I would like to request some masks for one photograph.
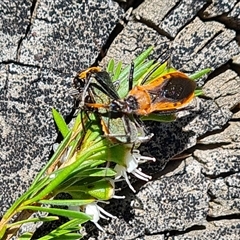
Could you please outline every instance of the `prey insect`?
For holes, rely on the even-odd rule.
[[[152,134],[147,134],[145,129],[142,123],[139,118],[129,114],[119,111],[110,111],[106,108],[102,108],[103,105],[107,105],[114,101],[119,101],[121,100],[111,79],[109,74],[97,67],[93,67],[79,73],[74,80],[74,87],[78,90],[79,94],[80,108],[86,111],[97,112],[101,120],[102,129],[105,135],[114,140],[123,143],[133,143],[135,144],[149,140],[152,136]]]

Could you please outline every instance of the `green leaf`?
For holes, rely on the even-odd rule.
[[[194,92],[195,97],[196,96],[200,96],[205,94],[204,93],[202,89],[196,89]]]
[[[65,223],[59,227],[57,228],[62,229],[66,229],[73,228],[78,225],[81,224],[85,223],[87,221],[83,221],[82,219],[73,219]]]
[[[31,240],[31,239],[33,235],[33,233],[27,232],[23,234],[19,237],[18,236],[18,240]]]
[[[81,172],[79,172],[78,177],[114,177],[116,174],[116,172],[110,168],[97,168],[95,169],[87,169]]]
[[[144,76],[139,83],[139,85],[149,84],[150,83],[156,80],[156,78],[160,78],[160,77],[172,72],[175,72],[176,70],[175,68],[168,66],[168,62],[166,62],[162,64],[156,63],[150,67]],[[142,82],[144,79],[144,83]],[[156,70],[153,69],[157,68],[156,69]]]
[[[79,190],[84,192],[99,200],[108,200],[112,198],[115,190],[113,184],[112,186],[112,182],[108,180],[103,179],[86,185],[79,186]]]
[[[78,146],[79,148],[79,142],[80,144],[83,137],[83,131],[82,131],[80,132],[76,135],[74,139],[71,143],[71,145],[70,143],[71,149],[69,155],[69,157],[72,157],[77,150]]]
[[[152,52],[153,48],[154,47],[150,47],[141,54],[133,60],[134,65],[134,69],[144,62],[150,54]],[[126,66],[121,73],[119,77],[119,79],[123,79],[127,77],[128,77],[130,70],[131,64],[127,66]]]
[[[45,187],[53,180],[48,177],[50,176],[45,176],[45,177],[41,179],[35,184],[34,188],[30,189],[28,192],[32,194],[28,196],[30,197],[28,198],[33,198],[37,193],[45,188]]]
[[[69,240],[73,239],[78,239],[82,237],[80,234],[76,233],[70,233],[74,231],[80,230],[81,227],[79,225],[83,224],[85,222],[83,222],[79,219],[73,219],[63,224],[45,236],[41,238],[37,239],[40,240],[65,240],[63,239]]]
[[[64,138],[66,137],[69,131],[69,129],[63,117],[62,118],[62,114],[61,116],[58,111],[54,109],[52,109],[52,112],[54,120],[57,126],[63,137]]]
[[[141,117],[141,120],[145,121],[149,121],[149,120],[153,121],[162,122],[172,122],[176,120],[176,115],[174,114],[168,114],[170,115],[165,114],[163,115],[155,113],[156,114],[151,113],[153,114],[148,114],[150,115],[146,116]]]
[[[9,229],[11,227],[20,225],[28,223],[41,222],[47,222],[59,220],[59,217],[55,216],[46,216],[48,217],[44,217],[32,218],[16,222],[8,225]]]
[[[67,231],[67,233],[62,233],[61,235],[59,232],[59,236],[55,236],[54,238],[54,234],[49,234],[45,237],[37,239],[39,240],[49,240],[47,239],[52,240],[78,240],[82,238],[82,235],[79,233],[68,233],[70,231]]]
[[[134,67],[136,67],[144,61],[145,61],[152,51],[153,51],[154,47],[152,46],[149,47],[149,48],[142,53],[137,57],[135,58],[133,62],[134,62]]]
[[[79,206],[86,205],[95,201],[94,197],[89,199],[72,199],[56,200],[52,199],[54,200],[42,200],[38,202],[42,204],[47,204],[61,206]]]
[[[112,79],[114,81],[118,80],[121,72],[122,66],[122,62],[120,62],[122,61],[118,62],[117,66],[114,72],[114,75]]]
[[[212,69],[211,68],[208,68],[201,70],[189,76],[190,79],[195,80],[200,78],[204,75],[212,71]]]
[[[134,75],[133,79],[134,77],[133,83],[134,81],[134,86],[139,84],[140,79],[142,79],[146,74],[147,73],[149,72],[149,69],[151,69],[153,65],[154,61],[152,60],[148,61],[147,61],[135,68],[134,69]]]
[[[35,186],[43,175],[52,164],[59,156],[66,147],[71,137],[71,132],[70,130],[67,136],[66,136],[59,146],[57,150],[56,150],[51,158],[46,165],[40,172],[37,176],[29,189],[29,190],[35,187]]]
[[[41,207],[31,206],[23,206],[25,207],[21,207],[21,209],[26,210],[26,209],[34,211],[46,212],[59,216],[61,216],[69,218],[77,218],[83,221],[84,222],[92,219],[91,217],[86,214],[82,212],[75,211],[62,209],[54,208]]]
[[[138,82],[143,76],[151,66],[153,63],[152,59],[151,61],[144,62],[144,63],[135,68],[134,67],[133,82],[133,86],[138,85]],[[118,93],[121,98],[125,97],[128,93],[129,91],[128,87],[129,83],[129,76],[127,75],[126,77],[121,79],[120,82],[120,88],[118,89]]]
[[[7,225],[5,224],[0,230],[0,239],[3,239],[3,237],[5,234],[7,229]]]
[[[93,154],[90,147],[84,152],[82,152],[81,157],[77,159],[76,159],[69,165],[63,168],[56,174],[56,172],[55,172],[51,174],[52,180],[46,187],[42,190],[33,198],[24,202],[23,206],[28,205],[33,202],[37,202],[45,197],[50,194],[56,189],[60,186],[60,184],[64,182],[64,181],[69,178],[67,177],[71,174],[89,157],[91,157]],[[103,150],[104,150],[109,146],[102,145],[102,143],[100,144],[103,146],[94,148],[94,145],[92,145],[92,146],[97,154],[99,152]],[[95,131],[94,134],[96,133]]]
[[[84,174],[83,176],[82,173],[83,171],[90,168],[94,168],[98,166],[104,164],[102,163],[106,163],[106,159],[102,160],[98,161],[100,160],[91,159],[93,160],[87,160],[85,161],[80,165],[73,171],[69,174],[67,178],[59,186],[65,185],[67,184],[67,186],[73,184],[72,181],[73,178],[77,178],[82,179],[80,178],[85,178]],[[105,171],[105,177],[113,175],[113,173],[106,170]],[[62,172],[63,170],[64,169],[60,169],[56,171],[55,172],[56,176]],[[98,173],[101,174],[102,172]],[[66,183],[68,182],[68,184]]]
[[[109,168],[92,168],[95,167],[94,161],[87,161],[86,160],[87,164],[82,166],[77,169],[63,182],[63,186],[64,184],[66,187],[66,183],[69,182],[68,186],[74,183],[71,183],[73,178],[76,179],[76,178],[80,180],[87,177],[89,178],[94,177],[92,178],[99,177],[112,177],[116,175],[116,173],[113,169]],[[106,158],[105,161],[99,161],[99,165],[106,161]]]
[[[106,71],[110,74],[110,75],[114,73],[114,66],[115,62],[114,64],[114,59],[110,59],[110,61],[108,63]]]
[[[82,123],[82,119],[83,115],[81,118],[81,113],[78,113],[77,117],[75,119],[74,125],[72,129],[72,132],[75,132],[78,128],[80,124],[84,124]]]

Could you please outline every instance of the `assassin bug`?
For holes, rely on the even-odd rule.
[[[180,110],[188,104],[194,97],[194,90],[196,89],[196,85],[195,81],[191,80],[188,76],[181,72],[176,71],[162,76],[157,78],[148,84],[135,86],[128,94],[126,98],[120,101],[113,101],[109,107],[110,111],[121,111],[125,113],[134,114],[142,116],[145,116],[150,114],[156,112],[160,114],[169,112],[171,113],[176,112]]]
[[[108,109],[109,112],[114,113],[123,113],[131,115],[146,116],[152,113],[163,114],[170,113],[174,113],[179,111],[183,109],[194,97],[194,92],[196,88],[196,82],[192,80],[186,75],[179,71],[167,73],[152,80],[149,83],[145,84],[152,73],[146,75],[142,82],[142,85],[137,85],[132,88],[124,99],[118,99],[114,98],[110,103],[105,104],[94,102],[96,103],[85,103],[89,107],[98,108],[103,108]],[[132,78],[132,73],[131,76],[129,85],[131,88]]]
[[[79,91],[80,108],[87,111],[97,111],[99,116],[101,120],[102,129],[105,135],[117,141],[124,143],[134,143],[143,142],[149,140],[152,136],[152,134],[146,136],[146,131],[140,120],[136,117],[128,115],[123,112],[113,111],[109,111],[105,108],[101,107],[107,103],[109,104],[113,101],[120,101],[120,98],[111,79],[109,74],[97,67],[93,67],[79,73],[75,78],[73,84],[75,88]]]

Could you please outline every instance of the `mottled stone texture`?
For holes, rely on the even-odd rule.
[[[239,1],[237,0],[212,0],[210,5],[204,10],[203,15],[206,18],[211,18],[225,14],[231,11],[234,7],[234,5]]]
[[[1,175],[0,186],[2,195],[1,198],[1,211],[4,211],[6,207],[24,191],[38,171],[42,168],[48,159],[51,152],[53,142],[56,138],[56,131],[51,114],[52,107],[61,111],[63,115],[69,114],[69,109],[71,98],[67,93],[68,92],[66,80],[70,80],[70,78],[58,72],[51,71],[28,66],[21,66],[17,64],[6,64],[5,69],[1,71],[1,82],[3,86],[1,89],[0,117],[1,121],[0,125],[1,137],[0,142],[1,148],[0,152],[1,160]]]
[[[28,0],[18,2],[14,1],[2,0],[0,4],[0,10],[1,14],[0,18],[0,24],[1,28],[0,35],[0,62],[11,60],[16,60],[18,51],[19,45],[18,45],[22,38],[24,38],[31,21],[31,9],[32,1]]]
[[[110,33],[113,29],[118,21],[121,11],[116,4],[109,6],[108,1],[76,1],[72,0],[66,1],[58,0],[53,4],[48,1],[40,1],[33,16],[31,28],[23,42],[20,51],[20,55],[19,59],[22,63],[52,68],[67,72],[75,70],[83,69],[94,63],[99,53],[99,51],[108,38]]]
[[[123,30],[114,40],[113,45],[116,47],[111,47],[108,51],[107,55],[101,64],[106,65],[107,62],[112,58],[117,61],[122,61],[124,65],[129,63],[145,49],[150,46],[155,46],[155,50],[154,54],[155,58],[160,57],[160,59],[166,59],[165,55],[169,50],[169,46],[170,42],[168,38],[159,34],[157,34],[155,30],[142,23],[130,20],[126,26]]]
[[[170,37],[174,38],[179,31],[181,29],[189,22],[193,19],[201,8],[205,5],[207,1],[205,0],[196,1],[192,0],[186,0],[178,1],[180,0],[160,1],[155,1],[147,0],[134,11],[137,17],[145,21],[150,22],[155,25],[161,30],[168,34]]]

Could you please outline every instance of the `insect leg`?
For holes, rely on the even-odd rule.
[[[132,61],[131,63],[129,75],[128,84],[129,82],[128,91],[131,91],[133,87],[133,80],[134,68],[134,64]]]

